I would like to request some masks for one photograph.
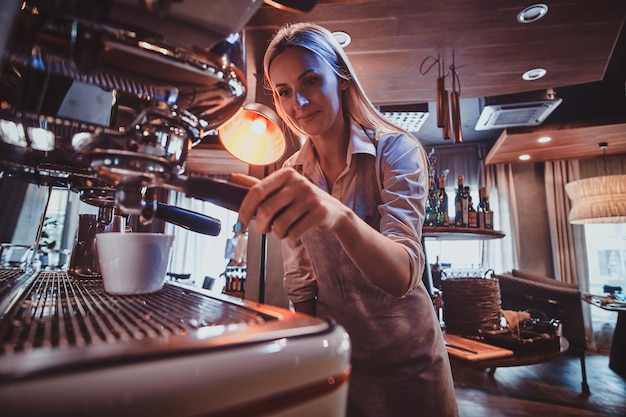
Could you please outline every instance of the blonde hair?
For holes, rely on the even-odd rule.
[[[349,60],[343,49],[328,30],[316,24],[305,22],[284,25],[279,29],[267,48],[264,58],[263,65],[265,77],[265,86],[271,90],[275,103],[279,103],[279,98],[276,91],[272,87],[269,77],[269,68],[276,57],[290,47],[302,47],[315,54],[329,65],[338,77],[350,81],[347,89],[343,91],[343,104],[345,115],[365,128],[376,131],[381,134],[388,133],[403,132],[417,140],[411,133],[392,123],[379,112],[367,97]],[[276,111],[294,133],[299,136],[307,136],[285,113],[280,105],[276,105]]]

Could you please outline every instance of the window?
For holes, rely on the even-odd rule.
[[[588,267],[589,287],[589,293],[596,295],[605,295],[604,286],[621,287],[623,295],[626,288],[626,224],[586,224],[585,229]],[[591,308],[591,317],[595,340],[598,350],[608,349],[610,344],[617,317],[617,313],[597,308]]]

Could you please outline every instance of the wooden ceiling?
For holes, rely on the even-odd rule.
[[[531,3],[526,0],[444,0],[434,1],[396,0],[320,0],[311,12],[296,14],[264,5],[247,24],[248,69],[260,73],[260,64],[268,39],[280,25],[293,21],[310,21],[321,24],[332,31],[344,31],[351,35],[353,41],[345,49],[356,69],[359,77],[372,101],[379,105],[413,104],[434,101],[437,68],[432,68],[426,75],[421,75],[422,62],[427,61],[422,70],[428,68],[429,58],[441,57],[447,68],[455,60],[463,97],[481,97],[501,95],[597,81],[602,79],[626,13],[626,2],[622,0],[605,0],[598,2],[587,0],[557,0],[549,2],[549,10],[545,17],[534,23],[522,24],[516,21],[517,14]],[[543,79],[526,82],[520,77],[526,70],[543,66],[549,72]],[[449,76],[447,87],[452,88]]]
[[[261,62],[267,43],[277,28],[288,22],[307,21],[318,23],[333,31],[344,31],[351,35],[352,41],[346,50],[368,95],[376,105],[402,105],[434,102],[438,66],[429,67],[438,57],[445,63],[443,70],[448,72],[453,60],[459,77],[462,99],[477,99],[554,88],[559,94],[559,88],[600,82],[604,79],[626,17],[626,1],[622,0],[558,0],[547,2],[549,9],[545,17],[533,23],[521,24],[516,21],[517,14],[531,3],[517,0],[441,0],[433,2],[410,0],[320,0],[311,12],[298,14],[266,6],[261,7],[245,27],[248,73],[252,88],[256,89],[257,101],[269,100],[256,83],[262,73]],[[511,147],[536,148],[535,144],[521,144],[522,133],[502,132],[494,148],[501,155],[513,155]],[[526,71],[539,67],[546,68],[547,76],[533,81],[524,81],[521,76]],[[596,132],[584,130],[584,141],[597,147],[598,135],[607,133],[603,128]],[[553,126],[554,130],[575,129],[581,120],[570,121]],[[611,137],[626,142],[626,129],[611,128]],[[485,131],[485,135],[465,135],[479,141],[495,133]],[[463,120],[464,130],[473,129],[472,121]],[[513,162],[510,158],[493,158],[500,162]],[[452,89],[451,77],[447,76],[446,87]],[[540,128],[549,130],[549,118]],[[563,160],[561,149],[555,156]]]

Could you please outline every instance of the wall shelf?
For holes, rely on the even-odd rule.
[[[503,238],[505,234],[499,231],[490,229],[474,228],[448,227],[442,227],[424,226],[422,232],[424,238],[432,238],[444,240],[486,240]]]

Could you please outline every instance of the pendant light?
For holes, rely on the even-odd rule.
[[[569,215],[569,222],[573,224],[608,223],[626,223],[626,175],[623,174],[619,175],[607,175],[582,179],[568,183],[565,187],[567,194],[572,202],[572,206]],[[599,146],[606,152],[607,143],[603,142]],[[605,173],[606,171],[606,159],[605,162]]]

